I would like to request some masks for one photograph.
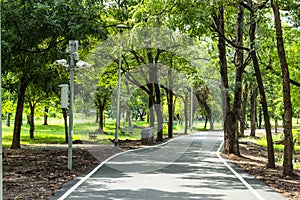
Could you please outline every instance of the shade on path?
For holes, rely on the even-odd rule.
[[[264,184],[251,176],[245,173],[234,165],[228,164],[217,154],[223,140],[223,132],[201,132],[193,134],[179,137],[161,145],[153,147],[140,149],[119,154],[115,156],[99,166],[90,174],[66,190],[65,188],[52,199],[60,199],[77,200],[81,199],[130,200],[136,199],[141,200],[168,199],[172,200],[177,199],[232,200],[282,200],[284,198]]]

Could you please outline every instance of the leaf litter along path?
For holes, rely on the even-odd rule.
[[[88,172],[91,170],[101,162],[113,155],[122,151],[120,148],[116,148],[112,145],[103,145],[94,147],[99,153],[96,160],[85,145],[74,145],[73,152],[73,170],[69,171],[67,168],[67,156],[68,152],[65,144],[65,147],[57,146],[46,146],[42,147],[32,146],[28,146],[15,150],[4,150],[3,167],[3,196],[5,200],[12,199],[31,199],[29,200],[38,199],[51,199],[55,192],[62,188],[64,184],[83,174]]]
[[[5,155],[3,159],[4,199],[49,199],[66,183],[81,175],[85,174],[90,171],[100,163],[115,154],[121,152],[125,149],[140,148],[139,142],[126,141],[119,144],[121,148],[117,148],[112,145],[92,145],[88,147],[84,145],[74,145],[73,154],[73,171],[67,170],[67,148],[59,146],[45,146],[43,147],[29,146],[16,150],[5,150]],[[276,170],[265,169],[266,161],[266,148],[260,146],[252,143],[243,143],[240,148],[243,157],[227,156],[222,155],[243,169],[266,183],[287,198],[293,200],[300,199],[300,177],[290,178],[284,178],[282,175],[282,170],[279,166]],[[299,171],[295,172],[300,175]],[[93,156],[96,155],[97,159]]]
[[[281,195],[290,200],[300,200],[300,170],[294,170],[295,176],[293,177],[285,177],[281,174],[283,170],[282,167],[277,165],[275,169],[270,169],[266,168],[267,162],[267,148],[251,142],[240,142],[240,149],[241,157],[236,156],[232,155],[226,155],[222,154],[222,156],[231,162],[235,164],[245,171],[254,176],[258,179],[266,183],[270,187],[281,194]],[[276,152],[275,155],[279,156],[279,152]]]

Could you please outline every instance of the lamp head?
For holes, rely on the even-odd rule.
[[[59,59],[61,60],[56,60],[55,63],[56,65],[60,65],[67,69],[69,68],[69,67],[68,63],[66,59]]]
[[[119,30],[121,34],[123,31],[123,30],[127,28],[127,26],[123,24],[120,24],[116,26]]]
[[[92,66],[92,65],[86,62],[82,61],[78,61],[76,64],[76,67],[79,68],[88,68]]]

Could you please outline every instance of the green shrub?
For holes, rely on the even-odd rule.
[[[299,144],[300,142],[300,128],[296,130],[293,130],[293,138],[296,139],[296,143]]]

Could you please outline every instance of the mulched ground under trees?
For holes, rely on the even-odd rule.
[[[86,173],[93,169],[97,165],[111,156],[126,149],[139,148],[139,142],[126,141],[121,143],[119,149],[111,145],[98,145],[87,147],[84,145],[74,145],[73,154],[73,170],[70,172],[67,168],[67,150],[66,146],[45,146],[41,147],[33,146],[26,146],[17,150],[4,150],[3,166],[4,194],[4,199],[50,199],[63,185],[76,177]],[[282,177],[282,167],[275,169],[266,169],[266,148],[260,146],[252,143],[246,143],[242,143],[240,149],[243,157],[229,156],[224,156],[229,160],[268,184],[277,191],[287,198],[293,200],[300,199],[300,171],[295,171],[296,177]]]

